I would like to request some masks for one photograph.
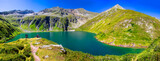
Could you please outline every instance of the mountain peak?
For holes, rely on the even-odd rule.
[[[86,10],[83,8],[76,8],[80,10]]]
[[[115,10],[119,9],[123,9],[123,10],[125,9],[118,4],[116,4],[116,5],[109,9],[104,12],[107,12],[113,10],[114,10],[117,9]]]
[[[125,9],[122,7],[118,4],[117,4],[113,7],[111,8],[121,9]]]
[[[61,8],[58,6],[56,7],[52,7],[55,8]]]

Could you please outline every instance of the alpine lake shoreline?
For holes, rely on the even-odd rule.
[[[57,60],[57,59],[62,61],[65,60],[73,60],[73,61],[76,60],[95,60],[104,59],[105,57],[109,57],[107,59],[111,58],[111,61],[113,58],[113,61],[116,57],[117,58],[116,61],[118,59],[119,61],[118,56],[119,58],[122,57],[132,54],[130,55],[136,55],[134,54],[138,55],[140,53],[130,53],[122,55],[110,55],[106,54],[105,56],[100,55],[96,56],[98,55],[94,55],[87,53],[86,53],[79,51],[74,51],[67,48],[64,49],[69,52],[67,55],[63,55],[62,53],[62,57],[60,54],[61,58],[53,58],[55,59],[53,60]],[[45,56],[42,54],[43,55],[39,54],[38,55],[39,56],[41,60],[45,60],[54,59],[49,57],[52,55],[49,56],[47,55]],[[122,47],[124,48],[138,48],[136,47]],[[42,53],[44,50],[40,49],[42,50],[37,50]],[[50,42],[54,43],[56,42],[51,41],[48,43],[52,43]],[[20,38],[22,39],[18,39],[20,40],[25,39],[25,38]],[[36,39],[34,38],[27,38],[28,39]],[[79,56],[80,56],[81,58],[75,58]],[[50,32],[56,32],[54,31],[47,31]],[[75,32],[73,31],[66,31],[69,32]],[[73,55],[68,57],[67,58],[68,55]],[[17,41],[14,41],[10,43],[16,42]],[[117,47],[121,47],[122,46],[115,46]],[[33,57],[31,54],[32,59],[33,61]],[[82,57],[83,56],[89,56],[87,57]],[[42,39],[47,40],[47,39],[42,38]],[[109,45],[111,46],[112,46],[114,45]],[[146,50],[145,48],[144,52]],[[78,55],[78,56],[76,55],[77,53]],[[27,32],[22,32],[25,33]],[[32,32],[35,33],[37,32]],[[98,41],[100,42],[99,39]],[[34,46],[36,45],[35,43]],[[105,44],[107,43],[103,43]],[[35,54],[37,55],[37,53]],[[58,54],[57,52],[56,54]],[[128,59],[130,59],[129,57]],[[107,44],[108,45],[110,44]],[[49,48],[48,49],[49,51]],[[46,57],[48,58],[45,58]],[[73,58],[74,56],[74,59]],[[64,60],[61,60],[62,59]]]
[[[97,38],[96,37],[96,36],[93,37],[97,39],[97,41],[98,41],[105,44],[112,46],[120,47],[127,48],[140,48],[145,49],[149,47],[147,46],[139,47],[135,46],[131,46],[121,45],[114,45],[110,43],[102,41]],[[33,31],[25,32],[25,31],[18,34],[8,39],[3,43],[5,43],[10,40],[17,36],[18,35],[22,33],[31,33],[44,32],[75,32],[77,30],[70,30],[66,31]],[[83,32],[89,32],[87,31],[80,31]],[[92,33],[94,32],[90,32],[88,33]],[[95,33],[94,33],[94,34],[98,35]]]

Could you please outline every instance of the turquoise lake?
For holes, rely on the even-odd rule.
[[[25,38],[25,34],[27,34],[29,38],[33,38],[34,37],[38,34],[41,38],[45,38],[52,41],[57,43],[63,45],[63,47],[70,49],[74,51],[81,51],[85,53],[88,53],[94,55],[103,55],[103,56],[107,54],[110,55],[121,55],[129,53],[139,53],[143,51],[145,49],[131,48],[127,48],[121,47],[111,46],[100,42],[95,38],[93,37],[97,35],[96,34],[87,32],[74,31],[76,32],[39,32],[27,33],[23,33],[18,35],[12,39],[7,42],[10,42],[15,41],[21,38]]]

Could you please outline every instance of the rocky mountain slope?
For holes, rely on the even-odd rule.
[[[85,31],[92,32],[97,34],[96,38],[102,42],[108,44],[116,46],[129,47],[146,47],[150,45],[150,43],[152,43],[154,39],[158,39],[156,38],[160,37],[160,22],[155,18],[142,13],[131,10],[126,10],[119,5],[118,4],[108,10],[99,14],[98,16],[90,20],[76,30],[81,31]]]
[[[71,15],[80,16],[89,17],[89,18],[94,16],[98,13],[91,12],[86,10],[82,8],[74,9],[66,9],[58,7],[52,7],[54,8],[45,9],[41,11],[38,13],[36,14],[40,15],[44,15],[57,16],[64,16]]]
[[[20,14],[18,15],[23,14],[27,14],[34,13],[34,11],[30,10],[10,10],[12,11],[8,11],[0,12],[0,15],[7,15],[11,14],[9,15],[18,14],[16,15]]]
[[[7,20],[13,25],[17,27],[20,26],[20,22],[23,17],[26,16],[33,15],[34,13],[34,11],[30,10],[12,10],[8,11],[0,12],[0,15],[5,16],[3,17]]]
[[[0,42],[4,42],[8,39],[12,37],[17,35],[20,31],[21,30],[19,30],[13,26],[5,19],[4,18],[3,16],[0,16]]]
[[[31,11],[21,11],[25,13],[18,12],[20,11],[18,10],[19,11],[14,10],[12,11],[8,11],[6,15],[5,12],[2,12],[4,17],[13,25],[21,28],[22,30],[27,31],[63,31],[72,30],[79,27],[80,26],[86,22],[87,22],[87,20],[92,18],[98,14],[98,13],[91,12],[86,10],[82,8],[74,9],[66,9],[58,7],[55,7],[51,8],[45,9],[37,13],[35,13]],[[18,14],[15,14],[16,13]]]
[[[37,13],[34,14],[36,15],[28,16],[24,17],[21,21],[21,28],[25,30],[34,31],[63,31],[72,30],[79,27],[80,26],[86,22],[87,22],[87,20],[95,16],[96,15],[98,14],[96,13],[90,12],[83,9],[82,8],[78,9],[67,9],[56,7],[52,7],[54,8],[45,9]]]

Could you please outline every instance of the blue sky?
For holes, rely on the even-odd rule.
[[[104,11],[108,9],[117,4],[118,4],[125,8],[126,9],[134,10],[140,12],[150,15],[154,17],[156,17],[160,19],[160,0],[0,0],[0,11],[6,11],[15,9],[26,10],[24,9],[35,10],[33,11],[37,12],[46,8],[50,8],[58,6],[63,8],[70,9],[83,8],[89,11],[96,12],[98,12],[99,13]]]

